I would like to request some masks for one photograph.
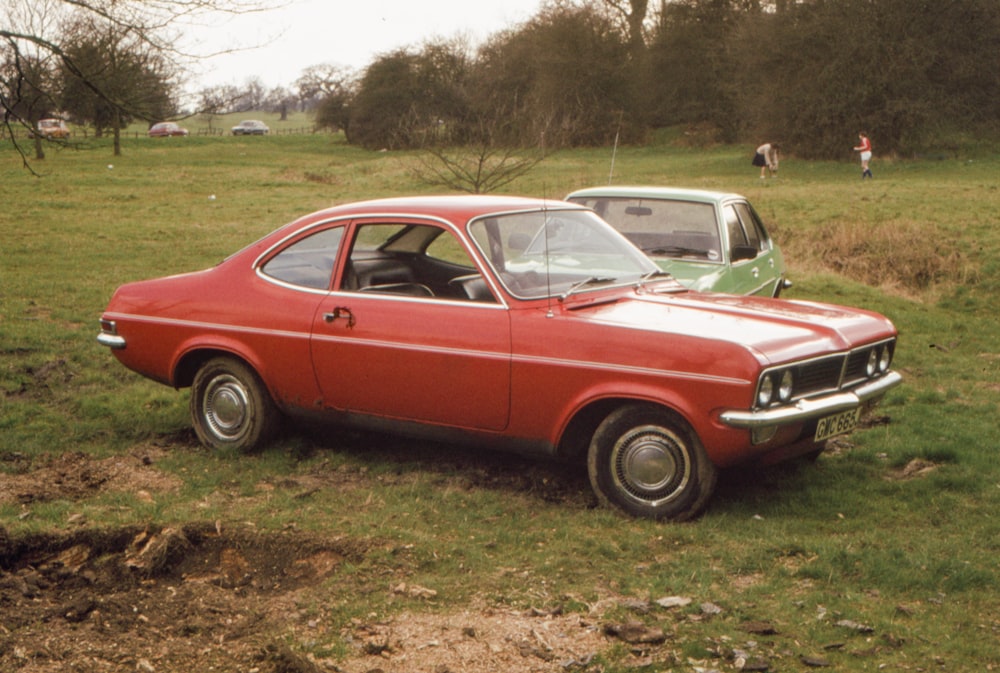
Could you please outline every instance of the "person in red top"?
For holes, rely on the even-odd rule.
[[[871,142],[866,132],[859,132],[859,138],[860,142],[858,146],[854,147],[854,151],[860,152],[861,165],[862,169],[862,179],[866,178],[874,178],[869,167],[869,163],[872,157],[872,147]]]

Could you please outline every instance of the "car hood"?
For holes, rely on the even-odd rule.
[[[726,266],[718,262],[705,262],[687,259],[665,258],[654,258],[654,262],[662,269],[670,274],[683,285],[694,290],[702,290],[713,288],[717,291],[730,291],[729,288],[717,286],[726,275]]]
[[[820,303],[712,293],[688,292],[671,293],[637,292],[629,297],[606,303],[599,302],[574,309],[595,322],[633,329],[686,336],[743,346],[751,351],[763,365],[771,365],[843,351],[856,346],[895,336],[896,330],[891,321],[879,314],[865,310]]]

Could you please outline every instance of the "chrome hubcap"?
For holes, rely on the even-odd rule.
[[[691,478],[692,465],[681,439],[661,426],[638,426],[621,437],[614,447],[612,454],[612,471],[616,485],[626,496],[639,503],[656,505],[670,501],[682,493]]]
[[[205,393],[203,407],[203,416],[212,432],[221,439],[231,441],[240,437],[245,431],[250,405],[249,399],[246,389],[238,379],[230,375],[221,375],[211,381]]]

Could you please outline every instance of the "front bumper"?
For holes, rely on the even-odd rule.
[[[721,422],[731,427],[755,430],[780,427],[813,420],[859,407],[866,403],[879,398],[902,382],[902,376],[893,370],[878,378],[861,385],[848,392],[835,393],[821,397],[801,400],[792,405],[777,408],[751,411],[743,410],[725,410],[720,416]]]

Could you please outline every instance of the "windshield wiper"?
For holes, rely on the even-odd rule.
[[[643,287],[648,282],[658,278],[669,278],[673,275],[661,269],[658,269],[653,271],[648,272],[639,278],[636,287]]]
[[[653,255],[694,255],[708,257],[709,251],[704,249],[683,247],[679,246],[668,246],[664,247],[643,248],[643,252]]]
[[[659,269],[645,274],[638,280],[635,286],[637,291],[644,291],[647,283],[656,279],[675,279],[671,273]],[[673,293],[677,292],[686,291],[685,287],[679,283],[675,282],[663,290],[653,290],[654,293],[667,292]]]
[[[614,282],[618,278],[610,277],[591,276],[575,283],[563,293],[559,297],[559,301],[563,301],[576,292],[586,286]]]

